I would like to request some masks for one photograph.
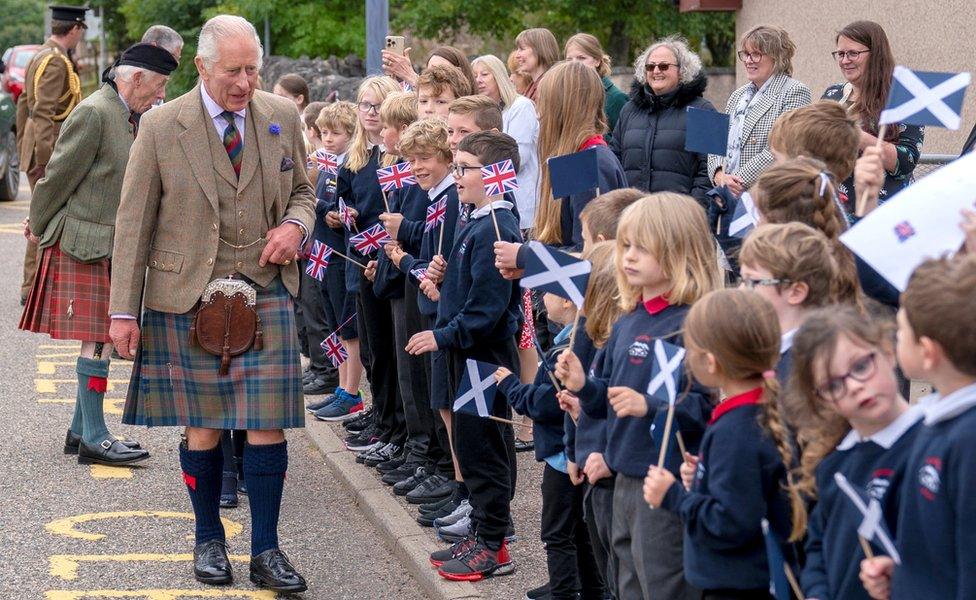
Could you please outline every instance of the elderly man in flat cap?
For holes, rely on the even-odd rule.
[[[135,442],[117,440],[107,429],[103,413],[103,402],[112,351],[108,307],[115,218],[119,204],[124,173],[135,134],[134,115],[143,112],[165,94],[166,82],[177,64],[170,53],[149,44],[135,44],[120,56],[117,81],[106,84],[79,104],[66,119],[43,178],[37,182],[30,207],[29,237],[43,252],[20,323],[20,329],[49,334],[52,338],[81,341],[81,353],[77,361],[78,386],[74,417],[65,439],[64,453],[78,456],[80,464],[128,465],[146,459],[150,455]]]
[[[223,465],[220,437],[223,429],[247,430],[243,467],[252,519],[250,579],[260,586],[283,593],[304,591],[307,585],[278,546],[277,527],[288,457],[284,429],[305,426],[301,368],[293,306],[300,275],[295,259],[314,221],[314,194],[304,168],[306,158],[300,120],[294,103],[256,89],[263,50],[254,27],[241,17],[220,14],[201,28],[195,61],[201,82],[186,94],[144,114],[128,165],[116,225],[110,308],[112,338],[123,357],[136,354],[123,423],[185,427],[186,439],[179,446],[180,464],[195,516],[194,576],[207,584],[227,584],[233,580],[219,510]]]

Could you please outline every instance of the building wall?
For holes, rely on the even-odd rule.
[[[808,85],[816,98],[831,84],[844,82],[839,67],[830,55],[835,48],[836,32],[848,23],[860,19],[874,20],[883,26],[892,44],[896,62],[916,70],[956,72],[973,71],[976,64],[976,3],[972,0],[939,0],[935,2],[908,2],[897,0],[867,0],[860,2],[845,0],[818,0],[811,2],[796,0],[744,0],[742,9],[737,13],[736,28],[739,37],[758,24],[778,25],[788,31],[797,47],[797,54],[794,59],[794,76]],[[976,86],[971,85],[966,95],[961,130],[952,131],[941,128],[928,128],[922,151],[928,153],[958,154],[976,119]],[[739,63],[736,78],[740,86],[746,82],[744,71]]]

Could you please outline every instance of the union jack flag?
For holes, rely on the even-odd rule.
[[[511,192],[519,188],[516,171],[511,160],[506,159],[500,162],[485,166],[481,168],[481,173],[485,190],[487,196],[501,195],[507,192]]]
[[[354,218],[351,211],[348,206],[341,197],[338,202],[338,212],[343,223],[347,229],[351,229],[355,219]]]
[[[445,197],[440,200],[429,205],[427,209],[425,227],[425,232],[428,232],[438,225],[444,222],[447,208],[447,198]]]
[[[334,332],[327,337],[323,341],[320,346],[335,367],[337,368],[348,359],[348,354],[346,350],[342,345],[338,337],[337,333]]]
[[[350,241],[358,252],[364,255],[378,250],[386,243],[393,241],[381,224],[376,224],[360,233],[349,238]]]
[[[315,239],[310,253],[308,255],[305,273],[317,280],[321,281],[328,266],[330,257],[334,249],[326,245]]]
[[[308,156],[307,164],[308,168],[317,168],[320,172],[324,172],[329,174],[336,175],[338,171],[338,157],[328,152],[323,149],[319,149]]]
[[[427,268],[418,268],[416,269],[410,270],[410,274],[416,278],[419,283],[427,279]]]
[[[407,185],[415,184],[416,180],[412,173],[409,163],[400,163],[385,167],[377,170],[377,177],[382,190],[386,192],[401,188]]]
[[[915,235],[916,232],[911,224],[907,220],[899,223],[894,227],[894,231],[899,241],[900,242],[904,242]]]

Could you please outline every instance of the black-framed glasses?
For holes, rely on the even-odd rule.
[[[790,280],[778,278],[761,278],[757,279],[751,278],[743,278],[739,281],[742,288],[749,289],[753,289],[758,286],[773,286],[792,283]]]
[[[855,50],[851,50],[847,51],[834,51],[830,53],[836,61],[840,61],[846,59],[854,61],[858,59],[861,54],[869,53],[870,50],[859,51]]]
[[[859,382],[864,382],[871,378],[875,373],[877,368],[877,352],[871,352],[853,362],[848,372],[835,377],[829,378],[825,384],[814,389],[818,396],[828,401],[836,402],[846,394],[846,382],[849,377]]]
[[[742,63],[748,62],[747,59],[753,62],[759,62],[765,55],[764,53],[757,51],[750,52],[742,51],[738,51],[737,56]]]
[[[372,104],[368,102],[360,102],[358,105],[358,109],[363,113],[368,114],[370,113],[379,114],[379,111],[381,104]]]
[[[460,165],[452,163],[450,169],[451,174],[457,177],[463,177],[468,170],[477,169],[480,173],[481,165],[476,166]]]
[[[645,64],[645,71],[649,73],[655,71],[655,69],[663,73],[667,72],[671,67],[675,67],[676,69],[680,66],[675,63],[669,63],[665,62],[659,63],[654,63],[653,62]]]

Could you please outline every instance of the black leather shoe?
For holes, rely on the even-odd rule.
[[[197,581],[210,585],[224,585],[232,583],[233,577],[225,542],[218,540],[212,540],[198,544],[194,549],[194,575]]]
[[[222,487],[220,497],[220,508],[235,508],[239,505],[238,492],[238,480],[236,472],[224,472],[222,479]]]
[[[303,384],[303,393],[306,395],[317,395],[333,393],[335,391],[336,385],[329,382],[322,378],[316,378]]]
[[[294,568],[290,563],[286,555],[280,549],[270,549],[250,559],[250,581],[258,586],[279,593],[297,593],[306,591],[307,587],[306,581]]]
[[[148,451],[141,449],[134,450],[127,447],[119,440],[106,439],[96,446],[90,446],[82,440],[79,445],[78,454],[78,464],[97,464],[111,466],[125,466],[140,462],[150,457]]]
[[[455,490],[457,483],[439,474],[434,474],[427,478],[416,487],[406,494],[406,501],[411,504],[424,504],[452,496]]]
[[[64,454],[69,455],[77,455],[81,437],[75,434],[68,428],[66,435],[64,445]],[[136,451],[142,448],[139,442],[130,440],[117,440],[125,446]]]

